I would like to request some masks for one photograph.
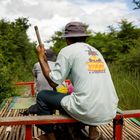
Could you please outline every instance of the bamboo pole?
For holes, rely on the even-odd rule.
[[[39,32],[39,30],[37,26],[34,26],[35,31],[39,45],[43,44],[42,43],[41,38]]]

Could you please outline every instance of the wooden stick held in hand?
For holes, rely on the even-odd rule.
[[[43,44],[42,43],[40,36],[39,31],[37,26],[34,26],[34,27],[36,34],[39,45]]]

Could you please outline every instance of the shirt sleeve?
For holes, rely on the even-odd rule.
[[[59,54],[57,58],[57,60],[54,66],[53,71],[52,69],[50,73],[49,74],[49,75],[52,81],[58,84],[62,84],[63,81],[68,77],[70,69],[71,68],[68,60],[63,54]]]

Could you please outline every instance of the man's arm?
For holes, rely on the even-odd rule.
[[[37,49],[38,57],[40,65],[42,69],[42,71],[45,77],[52,88],[56,88],[58,85],[51,80],[49,76],[50,71],[51,72],[50,68],[48,64],[47,57],[46,59],[45,52],[44,45],[42,44],[38,46]]]

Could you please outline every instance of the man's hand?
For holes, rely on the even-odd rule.
[[[42,44],[38,46],[37,49],[38,58],[40,59],[44,59],[45,57],[45,51],[44,44]]]
[[[56,88],[57,84],[52,81],[49,76],[50,71],[51,71],[48,64],[46,54],[45,56],[45,51],[44,44],[42,44],[37,47],[37,52],[39,61],[42,71],[44,75],[51,87]]]

